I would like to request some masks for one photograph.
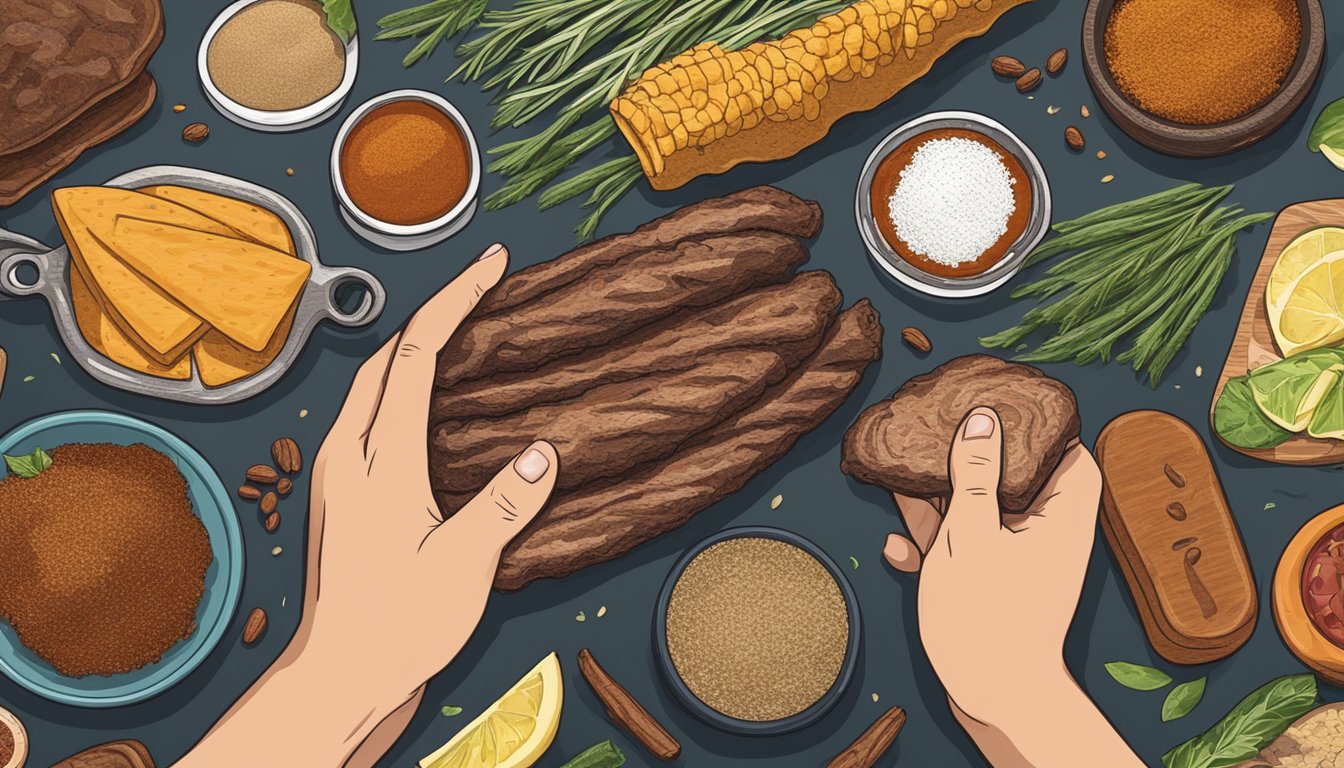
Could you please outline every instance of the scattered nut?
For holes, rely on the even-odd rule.
[[[1026,93],[1035,89],[1041,84],[1043,77],[1041,70],[1038,68],[1033,68],[1025,73],[1016,80],[1016,87],[1019,93]]]
[[[1085,146],[1085,139],[1080,129],[1074,126],[1070,126],[1066,128],[1065,135],[1066,142],[1071,149],[1075,151],[1081,151]]]
[[[1111,183],[1114,179],[1114,175],[1109,174],[1101,178],[1101,184],[1107,184]]]
[[[1082,105],[1080,111],[1081,116],[1086,119],[1086,118],[1090,118],[1090,108],[1086,105]]]
[[[1025,66],[1019,59],[1009,56],[999,56],[992,59],[991,64],[991,68],[996,75],[1003,77],[1016,79],[1025,74],[1027,70]]]
[[[271,450],[272,456],[279,469],[288,474],[296,474],[301,470],[302,466],[301,452],[297,443],[292,438],[284,437],[274,441]]]
[[[238,488],[238,496],[242,499],[249,502],[256,501],[261,498],[261,491],[250,485],[244,484]]]
[[[267,623],[267,616],[264,610],[260,608],[254,608],[249,615],[246,622],[242,636],[242,640],[245,645],[251,645],[257,642],[266,629]]]
[[[926,354],[932,352],[932,343],[926,334],[917,328],[911,327],[907,327],[902,330],[901,336],[904,342],[921,353]]]
[[[262,514],[269,515],[276,511],[278,504],[278,499],[275,492],[268,492],[261,498],[259,507]]]
[[[264,485],[274,485],[279,478],[278,472],[271,466],[262,464],[258,464],[247,469],[246,473],[246,477],[249,482]]]
[[[281,520],[279,512],[270,512],[264,521],[264,528],[266,532],[271,533],[278,529]]]
[[[276,485],[276,491],[283,497],[288,495],[292,491],[293,485],[292,481],[288,478],[280,478]]]
[[[207,124],[198,122],[190,124],[183,129],[182,136],[183,140],[193,143],[203,141],[208,137],[210,130]]]
[[[294,174],[294,169],[291,167],[287,167],[286,170],[286,175],[292,177]]]
[[[1066,48],[1061,48],[1049,56],[1046,65],[1046,71],[1052,76],[1058,76],[1064,69],[1068,60],[1068,52]]]
[[[1103,150],[1098,150],[1097,155],[1097,159],[1102,160],[1107,157],[1107,153]]]
[[[174,105],[172,109],[174,113],[180,113],[186,110],[186,104],[179,103]]]

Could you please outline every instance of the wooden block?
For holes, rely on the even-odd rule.
[[[136,740],[120,740],[94,747],[56,763],[52,768],[155,768],[155,764],[146,747]]]

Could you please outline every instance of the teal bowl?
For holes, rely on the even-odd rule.
[[[74,706],[102,708],[124,706],[155,697],[181,681],[203,661],[220,641],[240,601],[243,572],[243,550],[241,530],[229,495],[216,472],[198,452],[180,438],[159,427],[128,416],[101,411],[76,411],[49,415],[30,421],[0,439],[0,453],[11,455],[27,454],[40,447],[47,451],[69,443],[143,444],[171,458],[186,480],[192,508],[207,532],[213,557],[205,576],[205,590],[197,610],[195,630],[188,638],[177,643],[159,661],[132,672],[108,676],[69,677],[58,672],[21,643],[11,624],[0,619],[0,671],[20,686],[47,699]],[[0,478],[7,471],[0,461]]]

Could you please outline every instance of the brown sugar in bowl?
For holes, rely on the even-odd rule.
[[[1314,563],[1314,555],[1322,544],[1335,544],[1340,557],[1344,559],[1344,504],[1325,511],[1303,525],[1285,549],[1274,574],[1272,599],[1275,622],[1281,636],[1291,652],[1333,686],[1344,685],[1344,647],[1338,639],[1332,639],[1318,623],[1320,612],[1308,610],[1310,580],[1307,568]]]
[[[1112,70],[1107,57],[1107,32],[1114,11],[1132,0],[1089,0],[1082,29],[1083,64],[1090,84],[1102,107],[1127,135],[1150,148],[1169,155],[1185,157],[1212,157],[1238,151],[1264,139],[1284,124],[1305,101],[1321,71],[1325,46],[1324,17],[1320,0],[1285,0],[1296,3],[1301,30],[1296,57],[1276,90],[1243,113],[1229,118],[1227,106],[1239,103],[1234,99],[1222,108],[1209,109],[1210,119],[1223,119],[1205,124],[1181,123],[1171,117],[1195,120],[1197,112],[1175,102],[1152,106],[1169,114],[1164,116],[1144,108],[1127,96]],[[1202,3],[1207,8],[1207,0],[1165,0],[1173,6],[1189,3]]]

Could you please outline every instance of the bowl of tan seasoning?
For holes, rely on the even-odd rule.
[[[824,716],[837,702],[853,676],[859,650],[861,622],[856,596],[839,568],[817,545],[791,532],[769,527],[740,527],[721,532],[697,544],[676,563],[660,593],[654,628],[654,650],[663,678],[680,704],[705,721],[725,731],[756,735],[782,734],[804,728]]]
[[[1261,140],[1284,124],[1306,99],[1321,70],[1325,46],[1325,26],[1320,0],[1090,0],[1085,15],[1082,40],[1085,72],[1099,101],[1110,117],[1131,137],[1154,150],[1177,156],[1204,157],[1231,153]]]
[[[276,132],[299,130],[319,123],[336,113],[353,85],[358,65],[358,39],[351,33],[345,42],[328,22],[328,16],[319,0],[239,0],[220,13],[208,28],[198,51],[198,72],[204,91],[215,108],[234,122],[258,130]]]
[[[331,176],[343,218],[358,235],[375,244],[391,250],[404,251],[425,248],[444,240],[463,229],[475,214],[481,181],[481,163],[475,138],[465,118],[450,102],[431,92],[409,89],[386,93],[369,100],[353,111],[339,129],[331,152]]]
[[[965,298],[983,295],[1001,287],[1020,271],[1030,251],[1037,246],[1049,230],[1052,206],[1048,178],[1033,151],[1002,124],[970,112],[939,112],[913,120],[888,135],[870,155],[860,177],[855,202],[859,231],[875,264],[899,282],[922,293],[943,298]]]

